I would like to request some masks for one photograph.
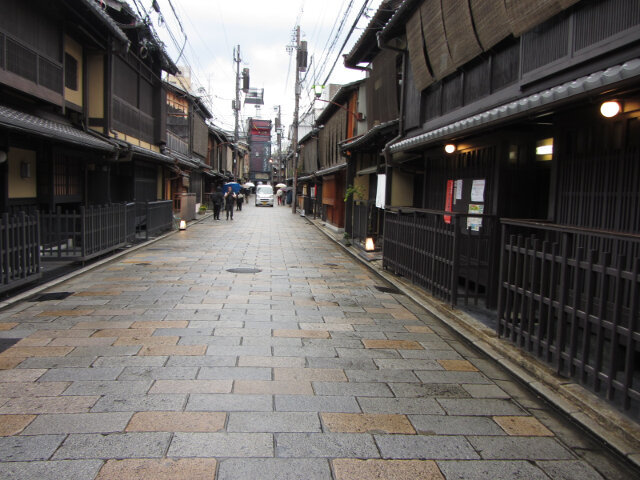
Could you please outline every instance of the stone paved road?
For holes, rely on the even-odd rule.
[[[470,349],[439,322],[405,297],[379,291],[380,280],[354,261],[303,219],[283,207],[257,208],[250,205],[228,222],[205,221],[51,289],[56,292],[73,292],[67,299],[20,303],[0,313],[0,337],[22,339],[0,355],[0,478],[15,479],[261,479],[563,479],[634,478],[622,464],[513,381],[508,374]],[[229,273],[228,268],[260,268],[260,273]]]

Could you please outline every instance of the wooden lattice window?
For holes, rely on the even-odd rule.
[[[81,194],[81,175],[80,160],[71,157],[59,156],[54,163],[54,197],[76,197],[80,198]]]

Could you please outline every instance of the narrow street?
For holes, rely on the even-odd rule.
[[[383,281],[347,255],[306,220],[285,207],[257,208],[250,203],[230,221],[213,222],[212,217],[46,291],[71,293],[63,299],[24,301],[0,312],[0,338],[20,340],[0,355],[0,478],[15,479],[287,479],[602,479],[632,479],[624,464],[516,383],[509,374],[465,345],[454,333],[403,295],[385,293]]]

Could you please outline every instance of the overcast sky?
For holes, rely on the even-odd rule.
[[[324,81],[348,33],[364,3],[368,4],[367,15],[373,15],[381,0],[235,0],[171,0],[188,40],[183,56],[178,58],[184,37],[172,11],[169,0],[157,0],[164,22],[159,22],[159,16],[148,8],[152,0],[137,0],[138,5],[146,7],[151,13],[150,17],[173,59],[180,65],[188,64],[192,69],[192,77],[197,86],[203,87],[211,97],[215,124],[229,130],[233,129],[234,120],[231,101],[235,96],[233,50],[239,44],[242,61],[241,68],[250,68],[251,87],[266,89],[260,113],[263,118],[275,118],[274,106],[281,105],[282,119],[284,126],[291,124],[294,110],[295,53],[288,55],[286,46],[292,44],[295,25],[300,24],[302,40],[308,41],[309,59],[313,54],[313,62],[302,90],[301,112],[309,103],[312,96],[311,88],[317,76],[317,84]],[[345,69],[341,57],[328,83],[346,83],[363,77],[363,72]],[[362,16],[343,53],[347,53],[363,32],[370,19]],[[328,62],[326,52],[350,3],[351,8]],[[243,118],[257,116],[254,105],[246,105],[241,113]],[[321,75],[315,71],[324,61],[326,65]]]

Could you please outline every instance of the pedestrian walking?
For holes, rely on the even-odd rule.
[[[220,212],[224,201],[224,197],[222,191],[222,187],[218,186],[212,197],[213,208],[214,218],[212,219],[220,221]]]
[[[241,211],[242,209],[242,205],[244,201],[244,195],[241,190],[238,194],[237,197],[237,211]]]
[[[225,205],[226,216],[226,220],[233,219],[233,211],[236,201],[236,195],[233,191],[232,187],[230,185],[224,195]]]
[[[283,192],[281,188],[277,190],[276,195],[277,199],[277,203],[278,205],[282,205],[283,203]]]

